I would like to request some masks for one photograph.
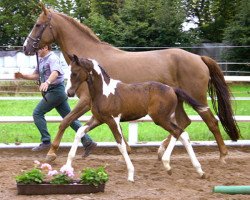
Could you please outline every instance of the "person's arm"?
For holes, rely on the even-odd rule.
[[[57,78],[59,74],[58,71],[52,71],[52,72],[49,77],[46,81],[47,82],[41,83],[39,90],[42,91],[46,92],[50,84],[54,82]]]
[[[23,74],[20,72],[16,72],[14,75],[15,79],[19,79],[34,80],[38,80],[39,79],[39,75],[37,73],[29,74]]]

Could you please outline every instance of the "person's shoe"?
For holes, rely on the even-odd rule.
[[[96,142],[91,142],[86,148],[85,146],[84,152],[82,156],[84,158],[88,157],[92,151],[96,148],[97,144]]]
[[[51,144],[52,143],[44,144],[46,143],[41,143],[39,146],[32,148],[32,151],[40,151],[45,150],[50,148]]]

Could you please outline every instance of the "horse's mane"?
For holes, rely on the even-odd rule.
[[[73,18],[62,13],[56,12],[56,14],[62,17],[70,22],[76,27],[80,30],[88,35],[95,40],[99,42],[101,42],[101,41],[90,28],[85,25],[84,25]]]

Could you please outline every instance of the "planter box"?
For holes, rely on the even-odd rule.
[[[46,183],[48,184],[21,184],[17,183],[17,188],[19,196],[20,195],[37,195],[56,194],[87,194],[91,193],[104,192],[105,184],[101,184],[98,186],[77,183],[73,184],[58,185],[52,184]]]

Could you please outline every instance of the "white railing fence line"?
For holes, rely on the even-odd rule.
[[[128,140],[129,144],[137,144],[138,142],[138,123],[145,122],[153,122],[151,118],[148,116],[144,116],[146,117],[140,118],[140,119],[128,122]],[[9,123],[34,123],[33,118],[32,116],[0,116],[0,124]],[[47,116],[45,117],[48,123],[59,123],[62,121],[62,117],[58,116]],[[235,120],[238,122],[250,122],[250,116],[235,116]],[[189,119],[190,118],[192,122],[203,122],[203,121],[200,116],[196,115],[189,115]],[[90,116],[83,116],[78,119],[82,122],[86,122],[92,117]],[[216,118],[219,120],[217,116]]]

